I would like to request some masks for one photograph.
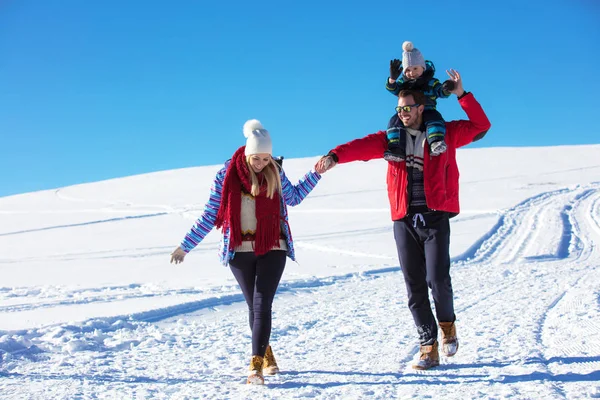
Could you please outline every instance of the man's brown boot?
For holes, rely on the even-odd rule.
[[[277,363],[273,354],[272,349],[270,345],[268,345],[265,353],[263,365],[263,371],[264,375],[274,375],[280,372]]]
[[[436,340],[433,345],[429,345],[425,346],[421,345],[420,348],[420,356],[419,360],[412,365],[412,369],[422,370],[426,370],[434,367],[439,366],[439,360],[438,343]]]
[[[440,322],[439,325],[442,331],[442,344],[441,351],[444,356],[450,357],[456,354],[459,346],[458,339],[457,339],[455,323],[453,322]]]
[[[247,384],[251,384],[262,385],[264,384],[263,367],[263,357],[255,355],[251,359],[250,365],[249,367],[250,373],[247,380]]]

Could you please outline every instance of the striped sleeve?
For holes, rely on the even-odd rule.
[[[385,86],[387,91],[396,96],[398,95],[399,91],[399,87],[396,81],[392,84],[390,84],[388,79],[386,79],[386,86]]]
[[[195,248],[210,232],[214,228],[217,215],[221,203],[223,183],[226,171],[226,165],[217,174],[211,188],[209,199],[204,208],[203,214],[199,217],[191,229],[185,236],[180,246],[186,253]]]
[[[436,98],[447,98],[452,94],[444,91],[442,83],[437,79],[433,79],[429,81],[429,86],[433,94]]]
[[[301,178],[295,186],[289,180],[282,168],[280,172],[282,187],[282,195],[287,205],[292,206],[300,204],[304,199],[314,188],[322,176],[315,171],[311,171]]]

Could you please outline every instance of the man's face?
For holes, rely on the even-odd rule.
[[[424,105],[416,105],[412,95],[407,97],[399,97],[398,106],[397,110],[399,119],[403,122],[404,126],[410,128],[415,129],[419,129],[422,121],[422,113],[424,109]],[[406,111],[405,109],[401,109],[400,107],[410,108],[410,111]]]

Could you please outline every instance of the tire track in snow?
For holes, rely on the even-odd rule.
[[[510,318],[512,323],[508,330],[505,326],[498,334],[504,343],[513,343],[526,347],[528,358],[527,365],[536,369],[532,374],[541,374],[549,377],[560,376],[559,371],[555,370],[544,353],[544,346],[540,347],[542,340],[541,330],[549,313],[568,297],[569,290],[559,292],[553,301],[548,297],[549,304],[546,309],[532,308],[536,303],[529,305],[523,304],[530,295],[538,298],[547,297],[557,290],[556,283],[560,283],[562,274],[568,276],[570,280],[585,281],[585,277],[575,272],[590,273],[587,264],[583,267],[577,266],[590,260],[593,254],[593,245],[582,239],[586,231],[580,227],[578,221],[587,219],[576,214],[583,209],[582,205],[593,195],[598,195],[597,189],[578,188],[569,196],[563,196],[557,204],[557,199],[542,207],[556,210],[562,226],[562,233],[556,249],[557,257],[535,261],[521,260],[515,273],[520,275],[515,279],[513,275],[508,275],[510,285],[505,285],[506,289],[497,291],[497,295],[503,297],[506,304],[494,302],[487,311],[493,314],[510,312],[511,308],[515,312],[520,303],[528,309],[527,313]],[[561,385],[550,378],[549,383],[553,393],[548,395],[563,397],[569,397]],[[481,306],[486,309],[485,302],[480,305],[481,296],[472,302],[472,306]],[[529,322],[526,317],[531,314],[539,316],[537,320]],[[525,340],[530,324],[533,338]],[[517,259],[520,255],[518,250],[509,259]],[[532,222],[531,216],[524,216],[523,220]],[[500,253],[499,260],[506,260],[507,256]],[[497,255],[493,255],[485,261],[493,261]],[[519,354],[512,348],[508,353]],[[547,240],[544,234],[538,240]],[[513,242],[507,237],[508,246]],[[507,344],[500,343],[500,350]],[[525,226],[534,226],[526,222]],[[572,283],[564,286],[571,287]],[[561,254],[565,258],[558,258]],[[476,313],[481,314],[478,308]]]
[[[461,276],[470,274],[462,269],[477,269],[476,276],[485,277],[496,277],[497,281],[496,285],[482,285],[486,288],[493,288],[493,290],[486,289],[481,293],[481,284],[478,280],[468,279],[460,279],[466,283],[462,290],[468,293],[480,293],[477,297],[467,301],[457,308],[457,312],[463,312],[482,302],[494,297],[511,288],[514,283],[510,278],[512,274],[510,267],[517,259],[522,258],[522,253],[537,237],[533,234],[541,223],[539,217],[555,211],[558,200],[567,201],[570,193],[566,188],[551,192],[543,193],[526,200],[505,212],[494,227],[490,231],[477,241],[475,246],[462,255],[453,259],[453,274]],[[568,238],[563,240],[556,250],[557,255],[564,253],[564,242],[570,242],[570,222],[563,230],[560,236]],[[499,264],[507,264],[509,269],[503,270],[499,268]],[[474,254],[473,258],[464,254]],[[548,239],[542,235],[541,239]],[[589,190],[584,193],[594,192]],[[509,248],[505,251],[503,247]]]
[[[50,226],[39,228],[35,228],[17,231],[8,232],[0,233],[0,237],[7,236],[11,236],[23,234],[52,230],[85,226],[108,223],[118,222],[137,219],[141,219],[157,217],[167,215],[169,214],[166,212],[160,212],[156,213],[137,215],[133,215],[121,217],[117,217],[100,220],[89,221],[80,223],[66,224]]]
[[[157,246],[145,248],[132,248],[116,249],[92,252],[81,252],[57,254],[40,257],[27,257],[12,259],[0,259],[0,264],[13,264],[20,263],[25,261],[30,262],[44,262],[51,260],[56,262],[82,260],[106,260],[126,258],[140,258],[161,255],[169,255],[172,251],[174,246]],[[194,249],[195,253],[216,252],[220,247],[219,243],[206,241],[201,247]]]
[[[57,189],[55,192],[56,197],[63,201],[84,203],[87,202],[96,202],[108,204],[103,208],[87,210],[67,210],[64,212],[75,213],[82,212],[107,213],[123,213],[136,214],[119,217],[100,219],[77,223],[55,225],[37,228],[0,233],[0,237],[17,235],[59,229],[63,229],[100,224],[119,222],[130,220],[152,218],[173,214],[179,214],[185,218],[190,208],[177,209],[167,205],[136,205],[127,201],[121,201],[91,200],[72,197],[61,194],[62,189]],[[166,210],[157,212],[149,212],[148,209],[156,208]],[[123,210],[115,208],[119,205],[123,205],[128,208]],[[23,215],[31,212],[16,212]],[[15,214],[12,212],[4,213],[7,214]],[[38,210],[34,212],[45,212]],[[51,213],[58,213],[55,210]]]
[[[563,283],[566,288],[548,308],[539,322],[537,334],[539,343],[543,343],[544,360],[550,373],[568,372],[572,365],[594,371],[600,370],[600,360],[589,356],[596,349],[600,347],[600,291],[597,286],[599,276],[600,258],[594,251],[600,240],[600,233],[595,215],[600,199],[600,191],[587,191],[576,197],[569,214],[573,238],[570,243],[575,250],[570,252],[575,256],[561,267],[571,272]],[[582,360],[570,363],[570,367],[565,367],[559,360],[578,358]]]
[[[579,228],[578,220],[584,219],[576,214],[590,198],[598,195],[596,183],[590,188],[566,189],[545,193],[526,200],[503,214],[494,228],[471,249],[474,257],[466,260],[458,258],[460,267],[453,272],[453,281],[457,278],[467,284],[458,290],[459,294],[455,299],[459,330],[468,334],[472,341],[483,343],[482,351],[488,351],[495,346],[500,346],[497,354],[502,354],[503,343],[492,340],[482,340],[490,333],[467,324],[463,327],[459,321],[468,319],[471,312],[481,317],[482,313],[489,315],[481,320],[490,319],[490,325],[495,320],[494,314],[514,311],[528,296],[537,296],[535,290],[541,290],[540,286],[553,286],[542,283],[550,280],[558,267],[567,264],[567,268],[575,266],[593,253],[593,247],[579,239],[586,231]],[[550,378],[558,375],[540,349],[530,348],[528,366],[535,368],[533,374],[541,374]],[[522,316],[515,316],[516,327],[503,327],[496,333],[506,342],[511,342],[511,336],[520,341],[515,336],[527,331],[527,324]],[[535,326],[539,327],[548,311],[559,304],[565,292],[550,303],[548,309],[527,310],[541,316],[540,320],[533,323],[534,337],[533,343],[541,343],[540,335],[535,333]],[[552,257],[530,259],[524,256],[528,248],[537,247],[554,248]],[[535,230],[550,218],[562,228],[558,235],[536,234]],[[558,382],[551,382],[544,396],[569,397]],[[490,367],[484,367],[484,372],[495,373],[493,363]],[[479,340],[471,331],[485,332]],[[595,332],[596,326],[588,326],[588,334]],[[467,301],[463,303],[461,293],[467,293]],[[504,298],[505,305],[496,301],[498,297]],[[492,304],[493,308],[489,308],[491,298],[496,299]],[[538,286],[535,279],[543,279]],[[573,269],[585,271],[586,267]],[[496,364],[495,368],[502,368],[501,364]],[[506,376],[510,381],[517,378]],[[506,264],[506,269],[497,267]],[[519,299],[519,292],[524,296]]]
[[[132,315],[123,315],[114,317],[118,319],[129,318],[135,320],[150,322],[154,322],[192,312],[196,312],[201,309],[230,304],[232,300],[228,296],[220,299],[206,299],[201,301],[189,302],[166,308],[160,308]],[[154,296],[163,296],[181,293],[167,292],[158,292],[153,294],[142,293],[130,294],[118,294],[112,297],[97,296],[77,301],[69,300],[61,300],[34,305],[25,304],[5,307],[4,311],[20,311],[39,307],[44,308],[48,307],[96,302],[109,302],[117,300],[131,299]],[[287,291],[299,289],[314,288],[335,283],[340,283],[354,278],[359,275],[388,273],[401,271],[399,267],[382,269],[375,269],[370,272],[348,274],[329,278],[316,278],[312,280],[282,284],[279,290],[283,293]],[[513,208],[515,214],[525,212],[533,204],[545,201],[553,197],[554,192],[541,194],[525,201],[519,205]],[[497,295],[506,289],[507,283],[480,297],[478,301],[484,301]],[[513,226],[511,229],[497,229],[496,232],[505,231],[507,232],[496,236],[492,240],[506,239],[515,230]],[[373,257],[377,258],[396,259],[392,257],[363,253],[350,252],[346,251],[347,254]],[[338,249],[318,248],[322,251],[330,251],[339,252],[344,250]],[[472,305],[467,304],[462,307],[461,311],[469,309]],[[559,194],[566,193],[566,188],[555,192]],[[509,221],[516,221],[518,216],[512,216]],[[101,257],[112,258],[116,256],[108,255]],[[236,297],[240,302],[243,298]],[[378,233],[383,229],[377,228]],[[490,262],[491,256],[486,260]],[[310,247],[315,245],[305,244]]]
[[[532,228],[541,224],[539,215],[558,204],[567,204],[563,210],[563,237],[569,238],[571,229],[568,225],[570,224],[568,217],[570,201],[561,198],[571,196],[577,189],[562,188],[557,190],[538,194],[501,213],[498,222],[485,234],[474,242],[472,246],[460,255],[451,260],[457,265],[488,263],[494,263],[498,264],[514,262],[520,257],[524,249],[531,245],[534,237],[534,232]],[[557,250],[557,258],[563,258],[568,257],[564,250],[569,247],[563,241]],[[599,184],[591,184],[592,188],[583,191],[579,196],[586,196],[596,190]],[[541,239],[546,240],[544,234]]]
[[[107,324],[99,324],[97,319],[82,322],[82,326],[97,326],[102,325],[100,330],[104,332],[113,332],[112,328],[106,326],[112,322],[115,323],[122,319],[130,320],[133,326],[140,323],[155,322],[204,309],[226,305],[234,303],[242,303],[244,300],[240,293],[216,299],[205,299],[200,301],[184,303],[176,306],[153,310],[132,315],[125,315],[99,321]],[[317,278],[309,282],[299,282],[287,285],[283,284],[281,288],[283,293],[287,291],[292,294],[301,289],[312,289],[337,283],[342,284],[358,278],[362,275],[376,274],[381,273],[399,272],[399,267],[375,270],[360,274],[350,274],[341,277],[325,278]],[[506,284],[501,287],[496,286],[493,292],[487,293],[486,297],[479,297],[478,301],[483,300],[502,292],[510,285]],[[483,260],[489,264],[494,258],[489,257]],[[402,359],[407,362],[413,357],[409,355]],[[413,347],[411,351],[414,353],[417,349]],[[82,330],[83,334],[91,330]],[[35,336],[28,339],[35,340]],[[475,266],[473,261],[470,265]],[[514,233],[514,229],[510,232]]]

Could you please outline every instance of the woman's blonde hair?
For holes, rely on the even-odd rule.
[[[276,191],[281,194],[282,190],[281,177],[280,179],[279,167],[272,157],[270,157],[270,162],[263,168],[262,173],[267,183],[267,197],[272,199]],[[250,160],[253,155],[247,155],[246,160],[249,171],[252,186],[251,189],[251,194],[256,197],[260,191],[260,184],[263,182],[259,182],[258,177],[250,165]]]

